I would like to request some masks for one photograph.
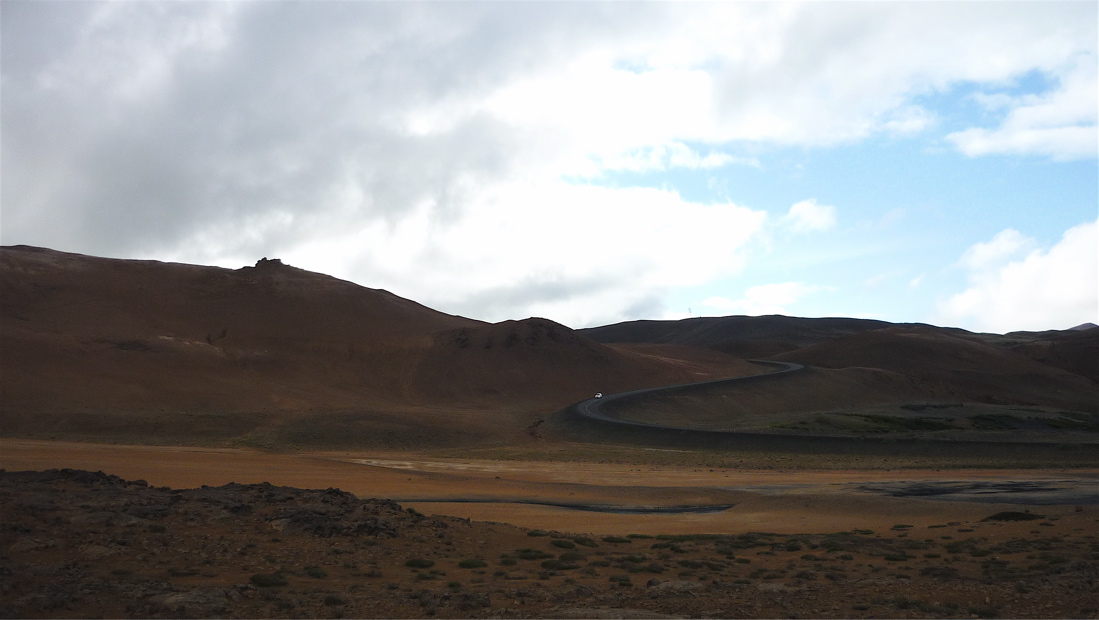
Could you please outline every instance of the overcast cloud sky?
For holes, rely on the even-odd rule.
[[[730,2],[726,3],[536,2],[38,2],[6,0],[0,5],[0,193],[0,241],[96,255],[242,267],[264,256],[396,293],[443,311],[489,321],[542,316],[576,327],[647,318],[774,313],[916,321],[994,332],[1064,328],[1099,319],[1098,178],[1099,38],[1097,2]]]

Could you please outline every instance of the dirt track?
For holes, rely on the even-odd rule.
[[[435,458],[414,454],[376,453],[311,453],[275,454],[251,450],[109,445],[4,439],[0,453],[0,467],[11,471],[68,468],[96,470],[172,488],[267,482],[302,488],[337,487],[363,497],[395,499],[424,512],[515,524],[526,527],[595,533],[740,533],[759,530],[783,533],[823,533],[857,528],[886,529],[898,523],[924,526],[945,521],[978,519],[996,510],[1025,509],[1023,496],[1007,492],[970,501],[943,501],[937,496],[895,496],[898,483],[929,484],[1011,483],[1028,481],[1061,489],[1060,503],[1069,491],[1074,503],[1043,506],[1042,510],[1053,515],[1072,513],[1077,505],[1095,504],[1099,470],[911,470],[747,471],[690,467],[531,461],[503,461]],[[697,514],[616,514],[534,504],[523,501],[622,506],[733,505],[726,510]],[[476,499],[486,503],[460,503],[447,501]]]

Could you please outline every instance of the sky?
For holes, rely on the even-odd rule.
[[[634,320],[736,315],[844,316],[932,324],[988,332],[1059,329],[1099,320],[1099,3],[1094,1],[818,2],[372,2],[360,1],[80,2],[5,0],[0,5],[0,241],[99,256],[159,260],[239,268],[265,257],[395,293],[438,310],[491,322],[541,316],[577,328]]]

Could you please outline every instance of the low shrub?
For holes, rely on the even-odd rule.
[[[608,580],[613,583],[617,583],[621,587],[628,587],[632,586],[632,582],[629,575],[618,575],[614,576],[611,576]]]
[[[545,560],[541,563],[541,568],[548,570],[571,570],[579,568],[578,564],[571,563],[556,559],[551,559]]]
[[[283,575],[277,573],[273,574],[256,574],[251,576],[249,580],[254,585],[258,587],[270,587],[285,586],[288,582]]]
[[[322,568],[315,566],[307,566],[303,569],[306,575],[312,578],[319,579],[327,577],[328,573]]]
[[[1045,515],[1041,515],[1027,512],[1009,511],[1005,511],[994,514],[982,520],[983,522],[994,521],[1024,521],[1045,519]]]

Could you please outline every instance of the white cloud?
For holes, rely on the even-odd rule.
[[[695,285],[742,270],[745,249],[764,223],[765,213],[729,204],[703,205],[686,201],[673,192],[640,188],[620,190],[555,182],[541,185],[533,192],[525,185],[503,187],[479,197],[453,221],[433,224],[430,205],[424,203],[415,215],[391,227],[381,224],[302,246],[282,257],[289,263],[346,277],[369,272],[371,284],[441,309],[490,321],[520,316],[548,316],[575,327],[631,319],[628,309],[660,295],[670,287]]]
[[[3,41],[3,240],[102,255],[241,265],[267,254],[479,318],[518,318],[540,313],[579,324],[659,310],[665,290],[734,273],[743,266],[745,250],[760,233],[763,213],[736,206],[739,181],[712,181],[730,200],[685,200],[669,190],[595,187],[609,171],[711,170],[740,164],[763,168],[750,154],[778,144],[817,148],[875,137],[928,132],[937,119],[919,98],[964,83],[1001,83],[1032,71],[1063,77],[1056,92],[1005,103],[1005,127],[1044,132],[1043,144],[1059,144],[1052,131],[1087,125],[1083,107],[1092,101],[1086,75],[1071,69],[1096,47],[1093,3],[605,3],[583,6],[549,2],[501,3],[83,3],[0,2]],[[836,208],[805,200],[792,207],[781,223],[802,233],[836,226]],[[741,308],[783,307],[763,290],[744,298]]]
[[[1097,157],[1099,152],[1099,68],[1096,64],[1096,57],[1093,53],[1062,76],[1057,89],[1046,94],[1011,97],[1002,93],[978,98],[989,110],[1007,109],[1007,114],[999,127],[994,129],[972,128],[950,134],[946,138],[967,155],[973,157],[994,154],[1028,154],[1046,156],[1063,160]]]
[[[805,232],[824,231],[836,227],[836,209],[832,206],[818,204],[815,198],[793,204],[781,222],[796,232]]]
[[[893,279],[893,274],[882,273],[868,278],[863,282],[863,286],[867,288],[874,289],[880,288],[883,285]]]
[[[613,154],[592,162],[595,166],[592,170],[622,170],[636,172],[665,171],[673,168],[700,169],[710,170],[731,165],[744,165],[760,168],[758,159],[733,156],[727,153],[712,151],[703,156],[682,142],[673,142],[668,144],[661,144]]]
[[[1010,259],[1034,248],[1036,244],[1035,240],[1025,236],[1013,229],[1006,229],[997,234],[988,242],[980,242],[968,248],[959,261],[959,264],[973,272],[983,272],[1000,267]]]
[[[738,313],[753,316],[776,314],[792,314],[788,308],[810,294],[831,289],[827,287],[805,284],[801,282],[784,282],[757,286],[747,289],[743,297],[735,300],[722,297],[712,297],[703,301],[703,305],[725,313]]]
[[[1014,231],[1004,231],[987,243],[975,245],[964,255],[961,264],[969,270],[970,284],[968,289],[945,300],[938,305],[937,323],[964,327],[973,330],[1001,333],[1020,330],[1064,329],[1086,322],[1097,322],[1099,318],[1099,242],[1097,238],[1097,222],[1089,222],[1069,229],[1057,244],[1047,250],[1035,249],[1020,258],[1012,258],[1020,248],[1032,244]]]

